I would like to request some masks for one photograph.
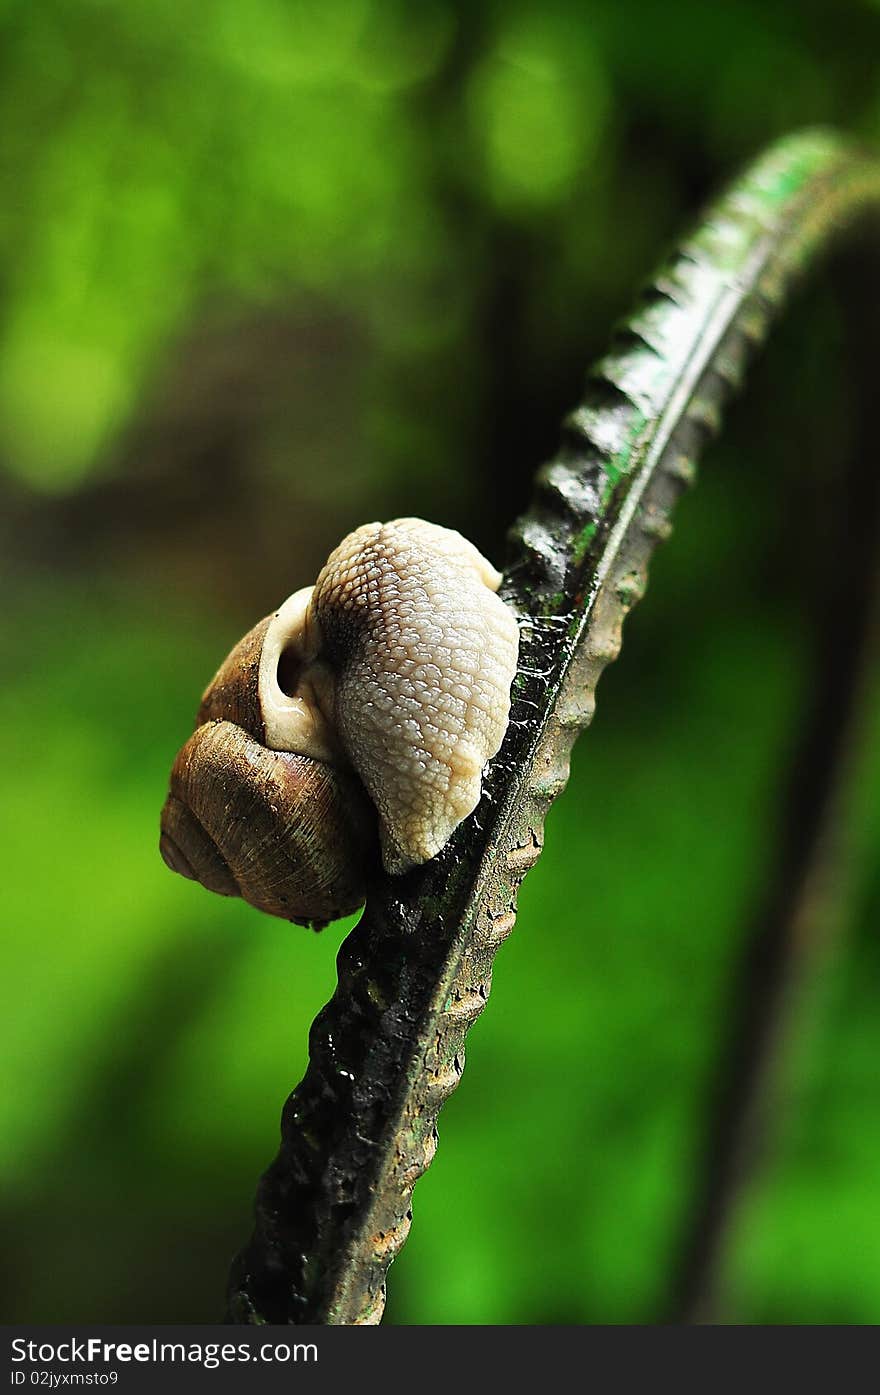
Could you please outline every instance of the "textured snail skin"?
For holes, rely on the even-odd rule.
[[[518,627],[514,615],[495,594],[501,576],[462,535],[415,518],[364,525],[344,539],[319,573],[312,600],[326,658],[336,673],[335,722],[343,745],[379,812],[383,860],[387,871],[397,874],[436,855],[479,802],[483,767],[499,750],[509,721],[510,691],[518,656]]]
[[[221,666],[202,697],[194,733],[176,757],[162,820],[161,853],[171,868],[221,894],[238,895],[271,914],[318,926],[362,905],[369,873],[381,854],[386,870],[396,875],[436,855],[479,802],[483,768],[500,748],[509,721],[510,689],[517,665],[518,626],[514,615],[495,594],[501,576],[462,535],[414,518],[365,525],[346,537],[329,558],[313,587],[301,590],[244,636]]]

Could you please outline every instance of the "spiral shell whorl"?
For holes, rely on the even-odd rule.
[[[270,914],[303,923],[323,924],[357,909],[363,902],[367,871],[375,845],[374,816],[366,797],[354,776],[307,756],[268,750],[232,722],[215,720],[200,725],[179,753],[172,770],[171,789],[162,820],[162,852],[170,867],[222,894],[237,895]]]

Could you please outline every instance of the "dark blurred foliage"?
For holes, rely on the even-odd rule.
[[[332,990],[341,925],[316,938],[169,877],[155,850],[168,766],[207,678],[237,634],[311,577],[341,534],[367,519],[417,513],[468,533],[495,558],[593,358],[646,275],[711,191],[776,134],[819,121],[880,141],[880,7],[875,3],[618,3],[359,0],[5,0],[0,7],[0,289],[0,487],[3,513],[4,831],[2,1060],[3,1315],[6,1320],[210,1320],[220,1312],[226,1263],[247,1232],[254,1182],[274,1150],[281,1102],[304,1068],[308,1023]],[[647,599],[628,624],[623,659],[601,683],[597,721],[577,749],[571,786],[549,819],[545,857],[524,885],[518,929],[500,955],[491,1005],[473,1033],[464,1084],[443,1113],[439,1158],[416,1192],[414,1233],[390,1277],[389,1322],[648,1322],[666,1314],[700,1174],[744,926],[773,853],[783,771],[804,696],[807,623],[820,588],[806,564],[823,550],[827,493],[848,434],[853,396],[836,302],[816,289],[779,331],[655,564]],[[853,791],[849,871],[833,926],[801,999],[762,1165],[740,1200],[723,1255],[723,1318],[742,1321],[880,1321],[880,965],[876,929],[880,907],[879,732],[869,731]]]

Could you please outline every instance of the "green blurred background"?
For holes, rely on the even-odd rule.
[[[169,876],[157,855],[157,822],[172,754],[187,734],[201,687],[238,634],[312,576],[340,535],[365,520],[415,513],[461,529],[500,561],[504,536],[614,320],[705,197],[775,135],[802,124],[832,123],[880,145],[880,5],[867,3],[489,3],[483,0],[2,0],[0,45],[0,487],[3,521],[3,842],[0,1139],[4,1320],[209,1321],[220,1315],[227,1262],[247,1234],[256,1177],[274,1153],[281,1102],[303,1072],[308,1024],[332,990],[341,924],[316,937]],[[804,564],[822,530],[823,484],[850,406],[834,303],[819,291],[782,326],[654,565],[648,598],[629,621],[623,658],[601,684],[597,720],[577,749],[571,786],[549,818],[545,857],[524,885],[518,929],[499,956],[491,1005],[473,1032],[464,1082],[441,1116],[439,1157],[416,1191],[413,1235],[390,1275],[387,1322],[649,1322],[665,1315],[696,1194],[744,926],[767,866],[787,751],[804,689]],[[880,743],[874,733],[854,796],[857,852],[843,908],[797,1017],[786,1082],[763,1164],[738,1206],[723,1255],[723,1319],[750,1322],[880,1322],[880,821],[876,812]]]

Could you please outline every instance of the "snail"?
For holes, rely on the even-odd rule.
[[[499,751],[509,721],[510,691],[519,653],[516,616],[497,595],[501,574],[459,533],[413,518],[364,525],[343,539],[321,570],[314,586],[297,591],[249,632],[225,659],[202,697],[194,732],[174,760],[168,797],[162,812],[160,849],[168,867],[220,894],[237,895],[268,913],[317,928],[363,905],[368,877],[380,858],[387,872],[398,875],[436,855],[479,802],[484,765]]]

